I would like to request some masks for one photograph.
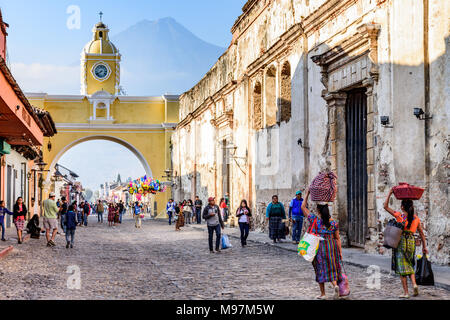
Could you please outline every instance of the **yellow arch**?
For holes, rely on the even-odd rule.
[[[105,134],[96,134],[92,135],[86,136],[73,141],[60,150],[53,159],[50,165],[50,171],[45,182],[49,183],[51,177],[55,171],[55,166],[63,155],[68,151],[74,147],[84,142],[95,140],[105,140],[117,143],[123,146],[129,150],[138,158],[142,165],[146,173],[147,177],[153,177],[152,171],[147,161],[141,152],[130,143],[124,140],[114,136]]]

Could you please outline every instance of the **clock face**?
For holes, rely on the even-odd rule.
[[[106,66],[101,64],[97,66],[96,65],[94,72],[97,78],[102,79],[106,78],[108,74],[108,70]]]

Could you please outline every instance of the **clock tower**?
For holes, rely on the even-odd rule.
[[[93,38],[84,48],[81,54],[81,94],[91,96],[100,91],[101,92],[109,93],[112,97],[119,95],[120,87],[120,64],[121,56],[118,50],[109,39],[109,28],[101,21],[93,27]],[[102,14],[99,15],[101,20]]]

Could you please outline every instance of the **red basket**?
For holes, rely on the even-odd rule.
[[[395,197],[399,200],[409,199],[414,200],[419,200],[421,197],[424,191],[424,189],[413,185],[409,185],[408,183],[400,182],[399,185],[393,188],[393,192]]]

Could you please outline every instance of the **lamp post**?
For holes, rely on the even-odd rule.
[[[42,215],[42,206],[43,202],[42,200],[43,182],[43,178],[42,176],[44,172],[48,172],[51,170],[45,170],[45,168],[47,165],[48,164],[44,162],[42,158],[40,158],[38,163],[36,163],[38,169],[34,169],[30,170],[33,171],[34,175],[34,182],[36,185],[36,173],[40,173],[39,177],[39,181],[38,183],[40,191],[39,200],[40,212]],[[36,202],[36,195],[34,192],[34,196]]]

